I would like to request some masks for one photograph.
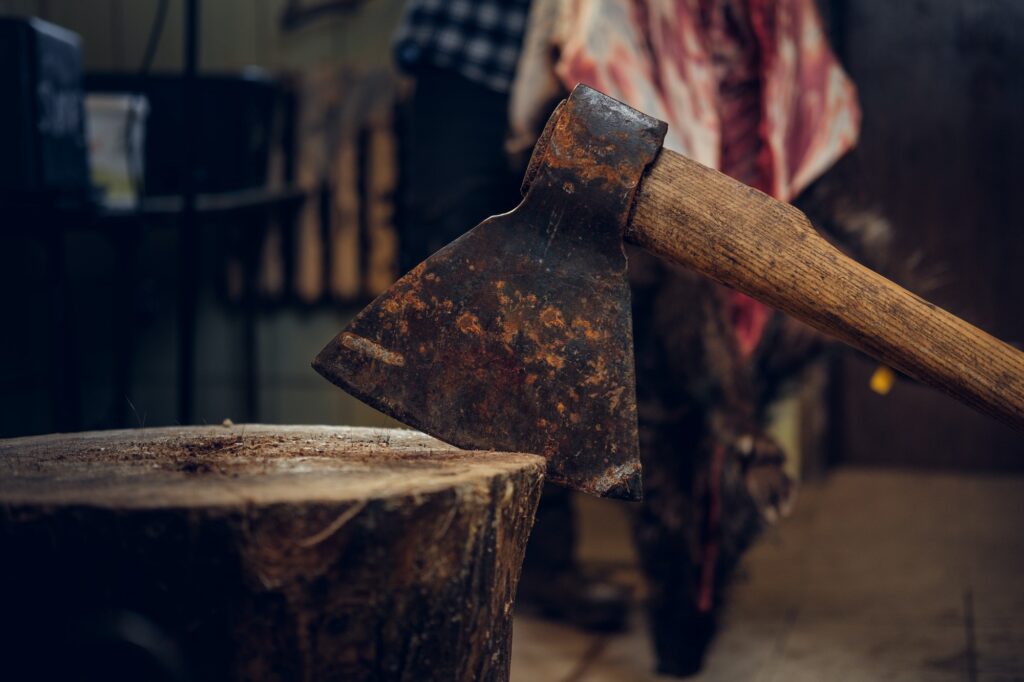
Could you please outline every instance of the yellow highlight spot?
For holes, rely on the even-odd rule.
[[[872,391],[879,395],[886,395],[891,391],[896,379],[895,372],[890,368],[881,364],[875,371],[870,378],[869,385]]]

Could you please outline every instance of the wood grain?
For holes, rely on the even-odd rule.
[[[626,232],[626,239],[777,308],[903,372],[1017,428],[1024,429],[1024,354],[846,257],[819,235],[801,211],[669,150],[662,150],[638,189],[633,218]]]
[[[0,650],[9,679],[122,679],[277,680],[281,679],[508,680],[512,601],[543,478],[544,459],[528,454],[460,451],[417,432],[405,430],[241,425],[66,434],[0,441],[0,604]],[[104,655],[142,632],[150,643],[136,658],[104,663]],[[109,623],[130,625],[130,632],[106,632]],[[132,676],[121,666],[134,662],[143,667]]]

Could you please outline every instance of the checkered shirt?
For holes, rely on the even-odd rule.
[[[399,65],[407,71],[415,72],[417,66],[426,65],[453,70],[470,80],[502,93],[510,90],[524,34],[530,0],[409,0],[402,20],[394,39],[394,52]]]

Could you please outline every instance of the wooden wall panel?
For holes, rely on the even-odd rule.
[[[921,0],[885,3],[874,0],[842,0],[829,7],[841,55],[858,86],[864,110],[863,139],[852,160],[851,184],[890,218],[899,232],[898,249],[905,258],[920,250],[930,262],[943,265],[945,285],[930,296],[938,304],[1010,342],[1024,342],[1024,24],[1024,3],[1007,0]],[[840,456],[845,462],[982,469],[1024,469],[1024,436],[978,415],[947,398],[904,380],[885,398],[871,393],[867,384],[873,364],[851,357],[844,365],[837,416]]]

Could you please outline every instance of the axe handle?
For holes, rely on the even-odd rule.
[[[647,172],[638,189],[632,219],[626,229],[626,239],[676,263],[682,264],[793,316],[899,370],[1013,426],[1024,430],[1024,354],[845,256],[819,235],[801,211],[665,148]]]

